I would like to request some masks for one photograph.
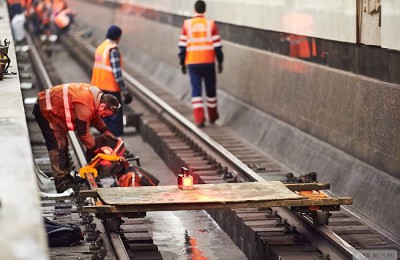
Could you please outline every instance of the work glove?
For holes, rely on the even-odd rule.
[[[133,99],[131,94],[127,91],[125,91],[121,94],[123,94],[123,98],[124,104],[129,104],[131,103]]]
[[[182,74],[184,74],[185,76],[186,72],[186,66],[185,65],[181,65],[181,70]]]
[[[96,156],[96,154],[100,152],[100,148],[96,145],[95,146],[91,148],[86,150],[85,157],[88,163],[89,162]]]
[[[223,69],[223,67],[222,63],[220,64],[218,64],[218,72],[219,74],[222,73]]]

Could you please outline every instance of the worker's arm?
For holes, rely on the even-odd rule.
[[[91,127],[92,126],[98,130],[101,134],[107,134],[113,137],[114,137],[111,132],[106,125],[103,120],[100,116],[97,116],[93,118],[90,123],[91,123]]]
[[[180,36],[178,45],[179,47],[179,51],[178,55],[181,68],[183,74],[186,74],[185,58],[186,56],[187,38],[187,33],[184,25],[182,28],[182,31]]]
[[[121,64],[120,54],[117,47],[110,50],[110,60],[112,69],[114,76],[115,79],[121,90],[124,103],[128,104],[132,101],[132,97],[130,93],[127,91],[124,80],[123,80]]]
[[[126,88],[125,83],[123,79],[122,73],[121,64],[120,54],[118,48],[114,48],[110,50],[110,61],[115,80],[121,89],[122,92],[126,92]]]
[[[78,137],[85,146],[89,149],[95,149],[95,142],[93,137],[90,132],[90,128],[91,120],[93,117],[93,111],[86,106],[82,104],[76,104],[74,108],[76,127],[76,132],[78,136]],[[105,123],[103,121],[103,127],[107,128],[106,127]]]
[[[217,26],[214,21],[213,23],[212,30],[212,35],[213,45],[216,57],[218,64],[218,72],[221,73],[223,69],[222,65],[223,63],[223,58],[222,45],[220,37]]]

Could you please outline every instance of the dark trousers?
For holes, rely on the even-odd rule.
[[[37,102],[34,107],[32,112],[41,130],[43,136],[45,140],[46,146],[49,153],[50,163],[51,161],[52,174],[55,179],[59,179],[65,176],[69,172],[70,166],[69,156],[68,151],[68,147],[67,132],[63,133],[59,132],[57,135],[60,141],[58,141],[55,133],[51,128],[49,123],[44,117]],[[59,145],[60,143],[65,145]]]
[[[193,115],[195,124],[199,125],[203,125],[205,121],[204,105],[204,101],[202,95],[202,84],[204,80],[206,96],[206,103],[208,115],[208,118],[211,123],[214,123],[219,117],[217,108],[216,85],[216,75],[215,64],[211,64],[199,64],[189,65],[188,67],[191,84],[192,92],[192,103]]]
[[[108,128],[113,134],[114,136],[118,137],[123,135],[124,134],[123,117],[123,109],[121,105],[121,107],[117,113],[111,116],[104,118],[103,119],[103,120],[106,124]],[[119,92],[113,92],[103,91],[103,93],[108,94],[110,94],[116,97],[122,106],[121,93]]]
[[[202,95],[202,82],[204,79],[205,88],[207,97],[215,97],[216,95],[216,74],[215,67],[214,63],[209,65],[199,66],[193,65],[195,66],[188,66],[189,74],[191,83],[192,91],[192,97],[201,97]]]

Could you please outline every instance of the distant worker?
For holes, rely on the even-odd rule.
[[[67,5],[64,0],[53,0],[52,6],[51,21],[51,32],[58,35],[63,33],[67,31],[72,22],[73,17],[75,13],[73,10],[68,8]]]
[[[52,31],[58,35],[62,34],[68,31],[75,15],[75,13],[72,9],[68,8],[59,12],[54,18],[54,22],[53,26]]]
[[[95,52],[94,65],[93,67],[91,84],[99,87],[103,92],[114,96],[122,103],[121,91],[124,99],[124,103],[128,104],[133,100],[130,94],[126,89],[125,83],[122,76],[122,58],[118,48],[118,43],[120,42],[122,31],[118,26],[113,25],[107,29],[106,40],[101,43],[97,48]],[[121,108],[117,114],[104,120],[111,132],[118,137],[124,135],[123,116],[123,111]]]
[[[289,32],[289,34],[285,34],[285,38],[283,40],[288,42],[289,46],[289,56],[305,60],[311,60],[317,56],[317,49],[315,39],[306,35],[314,35],[314,24],[312,16],[308,14],[299,13],[291,11],[282,17],[281,21],[282,27],[283,32]],[[287,7],[291,7],[291,3],[289,3]]]
[[[191,19],[185,20],[182,28],[182,32],[179,41],[179,45],[180,51],[178,55],[180,59],[181,70],[183,74],[186,74],[186,65],[188,67],[192,90],[192,104],[194,120],[195,124],[200,127],[204,127],[205,117],[202,94],[202,80],[204,79],[206,94],[206,102],[209,122],[213,124],[219,117],[217,108],[215,56],[218,62],[218,72],[221,73],[223,69],[223,57],[222,46],[217,26],[213,20],[206,19],[204,16],[206,9],[205,1],[199,0],[194,4],[195,12],[195,16]]]
[[[103,121],[102,118],[115,114],[120,109],[120,104],[114,96],[106,94],[96,87],[89,84],[79,83],[71,83],[55,86],[39,93],[38,97],[33,109],[33,113],[45,139],[46,144],[50,159],[52,171],[57,192],[61,193],[69,188],[73,188],[77,186],[75,179],[69,174],[70,166],[68,151],[68,139],[67,135],[68,131],[76,131],[79,139],[91,153],[96,154],[101,150],[97,147],[94,139],[90,132],[90,126],[94,127],[101,133],[113,136]]]
[[[35,12],[39,21],[39,30],[34,30],[38,33],[43,33],[46,37],[43,39],[47,39],[51,33],[50,29],[52,12],[52,4],[51,0],[43,0],[37,4],[36,9],[35,7]]]

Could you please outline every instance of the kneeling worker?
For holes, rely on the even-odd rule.
[[[105,94],[98,88],[89,84],[79,83],[71,83],[55,86],[39,93],[32,113],[33,113],[45,139],[50,159],[52,171],[56,187],[58,193],[62,193],[65,189],[76,187],[76,183],[73,177],[69,174],[70,166],[68,151],[68,139],[67,135],[68,131],[76,131],[78,137],[90,152],[96,154],[99,150],[95,143],[94,139],[90,132],[90,126],[94,127],[101,133],[107,134],[114,137],[101,118],[114,115],[119,110],[120,106],[118,99],[109,94]]]

